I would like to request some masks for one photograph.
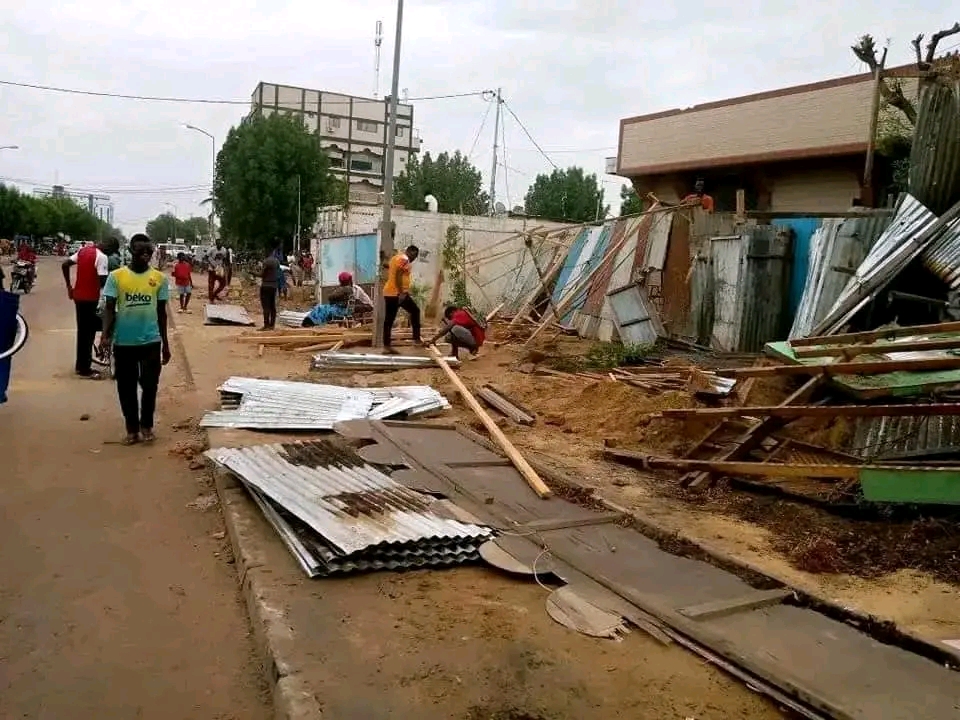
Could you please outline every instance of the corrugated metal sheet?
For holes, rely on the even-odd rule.
[[[811,240],[813,235],[821,225],[821,220],[814,218],[791,218],[789,219],[772,219],[772,224],[776,227],[789,228],[792,232],[792,257],[789,287],[789,310],[791,314],[795,313],[800,303],[809,270],[809,263]]]
[[[760,352],[766,342],[782,339],[786,334],[786,324],[789,299],[788,293],[791,251],[791,233],[789,229],[758,225],[747,229],[743,240],[746,250],[741,283],[738,289],[738,302],[740,317],[735,350],[741,352]]]
[[[698,344],[709,346],[711,342],[715,317],[715,279],[713,269],[712,258],[708,251],[698,253],[692,262],[691,283],[692,333]]]
[[[437,367],[432,357],[394,355],[386,355],[367,353],[358,353],[336,352],[327,351],[314,356],[311,367],[315,370],[344,369],[393,369]],[[459,360],[452,357],[446,357],[447,363],[454,367],[459,366]]]
[[[824,220],[811,239],[808,263],[809,267],[802,295],[789,336],[792,339],[810,335],[814,327],[834,304],[866,256],[891,221],[887,216],[869,215],[862,218]]]
[[[819,335],[835,332],[850,320],[867,302],[928,245],[933,238],[924,239],[924,235],[937,220],[933,213],[911,195],[906,194],[900,198],[893,220],[880,237],[825,317],[814,328],[812,334]]]
[[[942,214],[960,199],[960,81],[955,80],[949,84],[944,84],[940,79],[925,84],[917,109],[917,119],[911,151],[909,177],[909,192],[936,214]]]
[[[710,346],[725,351],[735,351],[738,345],[740,317],[739,294],[743,272],[745,244],[741,235],[711,238],[710,250],[714,295],[714,314]]]
[[[607,296],[618,327],[618,332],[623,343],[627,345],[653,345],[666,334],[655,309],[645,296],[637,283],[613,290]]]
[[[944,281],[952,290],[960,290],[960,217],[947,226],[939,236],[921,255],[922,263]]]
[[[613,224],[607,223],[599,227],[590,228],[591,233],[568,279],[567,284],[562,290],[562,299],[572,298],[570,308],[560,321],[564,323],[570,323],[574,312],[582,308],[587,297],[589,285],[578,289],[578,285],[586,279],[600,264],[606,253],[608,247]]]
[[[230,325],[251,326],[255,324],[243,306],[216,304],[208,303],[205,307],[205,324],[212,325]]]
[[[311,548],[299,532],[300,548],[297,557],[303,559],[305,550],[329,572],[367,567],[404,567],[461,561],[475,556],[479,544],[492,535],[491,529],[442,517],[430,511],[433,499],[406,488],[350,452],[329,442],[303,442],[210,450],[205,454],[214,462],[235,474],[314,533]]]
[[[913,417],[894,417],[857,418],[855,430],[849,449],[865,460],[898,459],[953,455],[960,454],[960,416],[933,416]]]
[[[372,390],[311,383],[231,377],[220,388],[222,410],[205,414],[201,422],[202,427],[219,427],[284,430],[330,430],[339,421],[367,418],[383,419],[403,414],[409,417],[449,408],[449,403],[440,393],[428,386],[407,386]]]
[[[309,312],[304,312],[289,310],[278,311],[276,320],[279,325],[287,327],[299,328],[303,326],[304,319],[308,316]]]

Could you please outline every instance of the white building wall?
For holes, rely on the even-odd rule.
[[[396,228],[395,245],[398,250],[412,244],[420,249],[420,257],[413,265],[413,281],[427,288],[427,296],[437,282],[442,263],[442,250],[449,226],[455,225],[461,229],[461,241],[466,244],[468,294],[478,310],[489,311],[502,301],[514,299],[530,273],[535,273],[530,254],[526,249],[521,233],[536,229],[549,230],[561,228],[564,224],[535,219],[444,214],[394,208],[392,215]],[[321,209],[315,231],[319,238],[314,240],[313,254],[319,257],[319,244],[323,238],[376,232],[382,216],[382,207],[373,205],[352,205],[346,212],[340,207]],[[542,270],[549,264],[549,252],[543,252],[538,261]],[[441,300],[447,299],[450,282],[448,278],[443,285]]]

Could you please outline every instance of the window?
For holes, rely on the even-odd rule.
[[[343,158],[339,157],[335,157],[331,156],[329,159],[329,163],[331,167],[340,168],[344,167],[344,162]]]
[[[405,128],[399,125],[396,129],[396,133],[395,137],[399,138],[403,138],[405,133]]]
[[[357,120],[356,125],[357,130],[361,132],[376,133],[377,131],[377,123],[373,121]]]
[[[337,117],[326,117],[326,125],[329,130],[335,130],[341,128],[341,118]]]
[[[372,160],[365,158],[355,158],[351,160],[350,167],[352,170],[369,172],[373,171],[373,165]]]

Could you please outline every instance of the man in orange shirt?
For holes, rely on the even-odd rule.
[[[703,208],[706,212],[711,213],[714,211],[714,199],[709,195],[705,194],[704,189],[705,184],[703,178],[697,178],[694,188],[694,193],[689,194],[681,200],[683,205],[698,205]]]
[[[389,352],[391,348],[391,334],[399,309],[403,308],[409,315],[414,343],[421,343],[420,309],[409,294],[411,283],[411,265],[419,255],[419,249],[411,244],[406,250],[395,255],[389,262],[387,279],[383,288],[385,311],[383,334],[384,349]]]

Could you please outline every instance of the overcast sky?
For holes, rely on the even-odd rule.
[[[503,88],[504,98],[537,141],[561,168],[574,163],[599,174],[616,209],[620,179],[602,175],[604,158],[614,155],[620,118],[863,71],[848,47],[864,31],[892,43],[888,65],[911,61],[910,37],[952,25],[960,16],[956,3],[940,0],[918,2],[836,0],[643,3],[632,0],[564,0],[513,2],[506,0],[406,0],[399,85],[413,97]],[[258,80],[370,96],[374,89],[374,26],[378,19],[384,23],[380,93],[389,88],[396,14],[394,0],[354,0],[344,3],[297,0],[165,0],[69,0],[38,4],[0,0],[0,80],[127,94],[248,100]],[[176,104],[69,95],[0,85],[0,145],[17,144],[20,151],[0,150],[0,178],[15,179],[22,190],[58,182],[76,190],[105,190],[115,201],[115,222],[128,233],[142,229],[147,220],[175,204],[178,215],[206,214],[198,204],[208,193],[211,169],[210,139],[181,127],[188,122],[212,132],[220,142],[248,109],[241,105]],[[415,102],[416,123],[427,151],[470,150],[488,104],[476,97]],[[508,115],[505,126],[508,171],[498,170],[498,198],[519,205],[530,181],[551,167]],[[489,179],[493,122],[491,113],[472,158]],[[960,44],[954,36],[943,47]]]

